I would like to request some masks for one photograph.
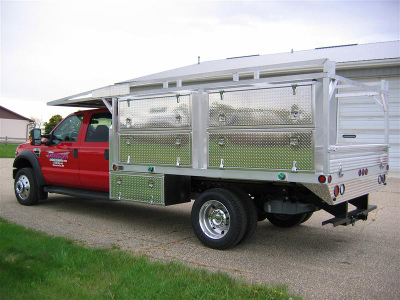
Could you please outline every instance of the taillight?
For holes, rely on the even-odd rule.
[[[334,195],[336,198],[339,194],[340,190],[339,191],[339,187],[337,184],[334,188],[333,193],[334,191]]]
[[[326,177],[324,175],[320,175],[318,178],[318,181],[321,183],[325,183],[326,181]]]

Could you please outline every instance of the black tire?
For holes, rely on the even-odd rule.
[[[302,223],[303,223],[309,220],[313,214],[313,212],[310,212],[306,213],[306,214],[304,218],[301,222]]]
[[[242,202],[247,216],[247,228],[242,239],[237,243],[241,243],[246,241],[250,240],[257,228],[258,216],[257,210],[253,200],[250,197],[246,192],[238,188],[230,188],[231,191],[237,195]]]
[[[194,202],[191,213],[192,225],[195,233],[199,240],[205,245],[211,248],[223,250],[233,246],[239,242],[243,237],[247,228],[247,216],[242,201],[233,193],[225,189],[217,188],[208,190],[201,194],[199,198]]]
[[[37,204],[39,199],[38,196],[38,188],[35,177],[33,169],[29,168],[22,168],[16,173],[14,185],[14,189],[16,197],[19,203],[23,205],[28,206]]]
[[[293,227],[298,225],[301,224],[304,219],[306,215],[306,213],[302,213],[302,214],[291,215],[275,214],[267,214],[267,219],[274,225],[278,227],[287,228]]]

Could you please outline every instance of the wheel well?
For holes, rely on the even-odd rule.
[[[13,168],[14,166],[13,173],[13,177],[15,180],[15,176],[19,169],[26,168],[33,168],[32,165],[28,159],[20,159],[15,162]]]

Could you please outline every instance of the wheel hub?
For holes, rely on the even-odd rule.
[[[21,175],[15,184],[15,190],[19,197],[24,200],[28,198],[30,193],[30,184],[28,179],[25,175]]]
[[[226,216],[224,212],[220,209],[215,209],[210,215],[209,220],[211,224],[218,228],[224,227],[226,222]]]
[[[202,230],[207,236],[213,239],[219,239],[225,236],[229,230],[230,226],[230,216],[228,211],[226,207],[220,202],[216,200],[208,200],[201,208],[199,214],[199,223]]]

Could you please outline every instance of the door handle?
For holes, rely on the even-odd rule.
[[[78,149],[70,149],[67,151],[72,152],[73,152],[73,158],[78,158]]]
[[[109,149],[106,149],[104,152],[104,158],[105,160],[109,160]]]

